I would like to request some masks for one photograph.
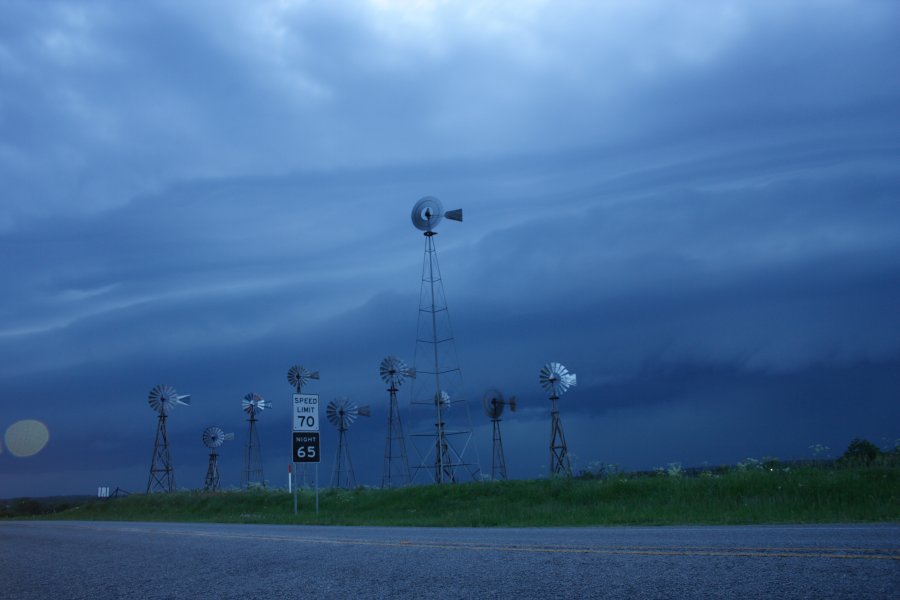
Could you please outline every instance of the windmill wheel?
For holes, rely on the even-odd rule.
[[[337,398],[328,402],[326,410],[326,417],[332,425],[340,430],[346,430],[356,419],[359,414],[359,407],[347,398]]]
[[[427,196],[422,198],[414,205],[411,216],[413,224],[416,228],[422,231],[431,231],[440,223],[444,215],[442,203],[436,198],[431,196]]]
[[[169,411],[175,408],[178,404],[185,405],[190,404],[190,395],[179,395],[171,385],[161,384],[153,387],[148,396],[148,402],[152,409],[158,412]]]
[[[247,393],[242,400],[242,409],[249,414],[253,415],[270,407],[270,404],[261,395],[254,393]]]
[[[220,447],[225,442],[225,433],[220,427],[212,426],[205,429],[202,436],[202,439],[205,446],[211,449]]]
[[[403,360],[395,356],[388,356],[380,362],[379,371],[380,375],[384,382],[390,385],[397,387],[401,386],[405,378],[415,378],[415,369],[410,369]]]
[[[290,384],[296,389],[300,389],[312,379],[319,380],[319,372],[311,372],[301,365],[294,365],[289,370],[287,374],[287,378]]]
[[[539,381],[543,388],[554,396],[558,397],[567,391],[569,387],[576,385],[576,375],[569,372],[562,364],[556,362],[552,362],[545,365],[540,372]]]
[[[441,410],[448,410],[451,404],[451,398],[447,391],[442,390],[439,392],[435,393],[434,400],[436,406],[440,406]]]
[[[500,417],[504,410],[505,403],[501,392],[496,389],[490,389],[483,395],[483,407],[486,415],[492,419],[496,419]]]

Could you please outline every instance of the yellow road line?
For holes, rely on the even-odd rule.
[[[689,556],[767,558],[817,558],[869,560],[889,560],[900,561],[900,549],[870,548],[791,548],[779,547],[745,548],[741,547],[723,548],[704,546],[695,547],[633,546],[588,546],[506,545],[477,543],[412,541],[408,540],[390,541],[254,534],[244,533],[210,532],[170,529],[148,529],[133,527],[98,527],[86,525],[68,525],[68,527],[104,531],[181,536],[330,545],[350,545],[395,548],[420,548],[485,552],[506,552],[564,554],[662,556]]]

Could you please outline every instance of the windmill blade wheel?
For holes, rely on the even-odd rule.
[[[155,412],[170,411],[175,408],[178,404],[188,404],[190,396],[179,396],[174,387],[164,384],[160,384],[153,387],[148,396],[148,403]]]
[[[499,390],[493,388],[486,391],[483,397],[483,407],[486,415],[492,419],[498,419],[504,411],[504,400],[502,394]]]
[[[210,426],[205,429],[202,436],[203,443],[210,449],[214,449],[219,447],[224,443],[226,435],[220,427],[214,426]]]
[[[541,386],[553,396],[559,397],[568,390],[568,388],[576,384],[576,378],[575,374],[569,372],[565,366],[557,362],[552,362],[543,366],[540,372],[539,379]]]

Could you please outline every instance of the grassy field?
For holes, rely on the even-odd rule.
[[[732,471],[724,474],[699,477],[621,476],[590,480],[570,479],[476,483],[439,486],[415,486],[391,490],[367,489],[321,491],[319,516],[314,513],[314,493],[301,492],[298,516],[293,514],[293,498],[287,491],[205,492],[142,495],[92,502],[49,516],[62,519],[188,521],[354,525],[431,526],[543,526],[814,523],[900,521],[900,468],[864,467],[859,468]]]

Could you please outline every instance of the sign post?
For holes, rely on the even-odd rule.
[[[293,484],[292,479],[292,469],[293,463],[288,463],[288,475],[289,493],[293,493],[294,505],[294,514],[297,515],[297,495],[296,488]]]
[[[316,512],[318,516],[318,463],[320,462],[321,452],[319,424],[319,396],[315,394],[294,393],[293,399],[292,463],[316,463]],[[294,504],[294,513],[297,514],[296,486],[295,485]]]

